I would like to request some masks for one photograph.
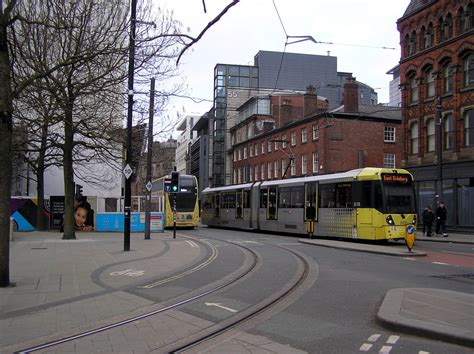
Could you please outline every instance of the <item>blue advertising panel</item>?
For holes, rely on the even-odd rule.
[[[124,232],[124,213],[97,213],[96,218],[96,231],[120,232]],[[132,213],[131,216],[131,227],[130,225],[131,232],[145,232],[145,213]],[[164,230],[163,219],[164,221],[164,213],[152,212],[150,215],[150,228],[151,232],[163,232]]]

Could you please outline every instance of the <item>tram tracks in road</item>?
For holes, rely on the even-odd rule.
[[[298,263],[297,270],[291,280],[277,292],[222,321],[214,324],[193,334],[164,347],[155,348],[155,352],[181,352],[197,346],[201,347],[213,341],[219,340],[232,329],[241,329],[250,328],[261,322],[276,312],[280,311],[294,301],[290,299],[297,297],[312,285],[315,272],[311,272],[310,261],[303,255],[284,247],[271,245],[289,252],[296,258]],[[59,345],[75,341],[133,323],[137,321],[178,309],[211,295],[225,290],[234,286],[253,274],[259,267],[261,260],[255,251],[244,245],[215,239],[217,241],[230,244],[244,250],[252,258],[246,267],[232,277],[227,277],[218,284],[209,284],[201,289],[192,291],[185,296],[180,296],[162,303],[162,307],[136,315],[126,317],[101,326],[80,331],[73,334],[66,335],[58,333],[55,339],[39,343],[37,339],[35,345],[16,351],[18,353],[29,353],[41,350],[53,349]],[[207,265],[218,256],[213,252],[205,261],[189,270],[182,272],[182,276],[176,275],[169,277],[169,281],[162,280],[151,284],[158,286],[174,281],[204,268],[203,263]],[[180,235],[196,242],[206,241],[188,236]]]

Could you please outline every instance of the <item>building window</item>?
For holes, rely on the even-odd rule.
[[[261,144],[261,154],[263,155],[265,152],[265,144],[263,141]]]
[[[259,179],[259,171],[258,164],[255,164],[254,170],[255,174],[255,181],[258,181]]]
[[[451,63],[447,63],[443,68],[443,72],[444,88],[444,93],[451,93],[453,90],[453,70],[454,72],[453,66]]]
[[[249,146],[249,156],[250,158],[253,157],[253,150],[254,152],[253,146]]]
[[[264,180],[265,180],[265,165],[263,162],[261,165],[261,179]]]
[[[424,49],[427,49],[433,46],[434,38],[433,26],[431,22],[426,29],[423,34],[423,41]]]
[[[444,144],[445,149],[453,149],[454,141],[454,130],[453,117],[451,113],[450,113],[444,116],[444,127],[445,139]]]
[[[408,34],[406,34],[404,40],[403,44],[404,54],[405,56],[409,56],[410,54],[410,38]]]
[[[460,22],[460,32],[461,34],[465,33],[474,27],[474,5],[470,4],[471,5],[468,5],[467,9],[463,10],[461,7],[459,14]]]
[[[278,168],[279,167],[278,164],[278,160],[275,160],[274,163],[274,178],[278,178],[279,173]]]
[[[474,53],[469,53],[464,60],[464,86],[466,87],[470,86],[474,86]]]
[[[417,32],[413,31],[410,37],[409,48],[409,55],[414,55],[416,52],[417,46],[416,37],[416,33]]]
[[[286,148],[287,140],[286,141],[287,137],[286,134],[282,136],[282,148]]]
[[[451,14],[448,14],[444,20],[441,17],[440,21],[441,41],[445,41],[451,38],[453,33],[452,19]]]
[[[411,152],[411,154],[418,154],[418,123],[416,122],[411,125],[410,132]]]
[[[240,161],[242,156],[241,157],[242,153],[241,155],[241,149],[238,149],[238,161]]]
[[[303,176],[307,174],[307,155],[305,154],[301,156],[301,173]]]
[[[267,165],[267,178],[270,179],[272,178],[272,162],[268,162]]]
[[[426,149],[427,152],[434,152],[435,150],[435,124],[434,119],[429,119],[426,123],[427,142]]]
[[[319,169],[319,161],[318,152],[313,152],[312,155],[312,172],[314,173],[318,173]]]
[[[247,147],[244,147],[243,152],[243,159],[247,159]]]
[[[275,140],[278,140],[278,137],[273,138],[275,139],[274,144],[274,151],[278,151],[278,142]]]
[[[301,141],[302,143],[306,143],[307,141],[307,128],[305,127],[301,129]]]
[[[296,160],[294,157],[292,160],[291,158],[290,167],[290,172],[291,176],[295,176],[296,174]]]
[[[255,156],[258,156],[258,144],[257,142],[254,146],[254,152]]]
[[[395,142],[395,127],[384,126],[384,142]]]
[[[314,140],[318,140],[319,138],[319,126],[317,124],[313,124],[312,127],[312,139]]]
[[[465,146],[474,146],[474,109],[469,109],[464,112],[464,127]]]
[[[269,154],[272,150],[272,145],[271,141],[268,141],[267,144],[267,150]]]
[[[395,168],[395,154],[391,153],[386,153],[388,154],[384,154],[384,158],[383,167],[386,168]]]
[[[233,161],[237,161],[237,150],[234,150],[233,155]]]
[[[286,171],[287,165],[287,163],[285,159],[282,159],[281,162],[282,169],[281,170],[282,178],[283,178]]]
[[[410,80],[410,102],[413,103],[417,102],[418,100],[418,85],[417,80],[415,74],[412,74],[412,75],[409,80]]]
[[[249,181],[252,182],[253,182],[253,168],[251,165],[249,168]]]
[[[435,93],[435,81],[434,72],[432,68],[430,68],[426,73],[426,79],[425,77],[426,83],[426,97],[429,98],[434,97]]]
[[[291,142],[291,146],[295,146],[296,144],[296,132],[291,132],[290,138]]]

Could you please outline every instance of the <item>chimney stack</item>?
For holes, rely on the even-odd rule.
[[[303,97],[304,97],[304,106],[303,117],[307,117],[316,113],[318,109],[318,97],[316,93],[316,88],[312,85],[306,87],[306,91]]]
[[[351,113],[355,113],[359,111],[358,102],[358,85],[354,77],[348,77],[346,82],[344,86],[343,99],[344,108],[344,112]]]

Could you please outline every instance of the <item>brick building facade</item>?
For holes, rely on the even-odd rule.
[[[318,174],[339,172],[361,167],[374,166],[399,167],[403,150],[401,131],[401,109],[397,107],[390,107],[378,105],[362,105],[358,104],[357,85],[353,79],[345,85],[344,105],[331,111],[323,110],[324,100],[313,100],[313,110],[318,113],[305,116],[305,99],[291,99],[292,109],[288,107],[289,97],[273,97],[271,115],[251,115],[231,130],[233,145],[233,183],[239,183],[304,176]],[[248,127],[263,121],[268,125],[260,124],[262,132]],[[282,119],[280,114],[285,111],[294,112]],[[308,99],[310,95],[306,94],[304,98]],[[242,134],[243,129],[248,134]]]
[[[435,206],[437,201],[442,200],[448,205],[448,224],[452,226],[474,227],[474,214],[471,209],[474,204],[474,32],[474,4],[472,0],[412,0],[401,18],[397,22],[401,44],[400,81],[402,90],[403,128],[407,138],[404,145],[403,165],[413,173],[417,181],[419,206],[421,211],[427,205]]]

